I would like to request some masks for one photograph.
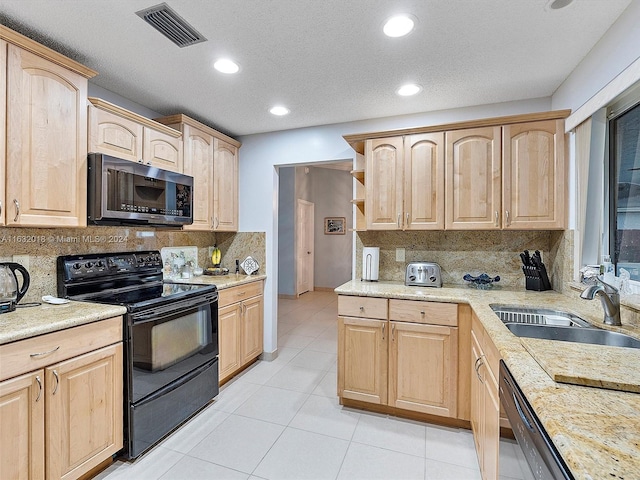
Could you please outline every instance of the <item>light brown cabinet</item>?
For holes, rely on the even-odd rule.
[[[473,365],[471,384],[471,422],[482,478],[488,480],[498,478],[499,470],[500,407],[498,383],[498,372],[499,354],[474,313],[472,317],[472,338],[471,361]]]
[[[457,320],[457,305],[429,302],[362,297],[338,296],[338,394],[340,398],[388,406],[401,409],[453,418],[457,415],[458,347]]]
[[[223,383],[255,360],[263,352],[263,283],[262,280],[220,290],[219,295],[218,328],[219,350],[219,383]]]
[[[181,133],[152,120],[101,99],[90,97],[88,132],[88,150],[92,153],[101,153],[171,171],[183,173],[183,146]]]
[[[365,156],[366,160],[365,173],[365,206],[366,228],[370,230],[423,230],[444,228],[444,134],[440,132],[396,137],[365,141]]]
[[[344,136],[357,152],[356,165],[362,163],[360,157],[364,156],[364,167],[355,167],[354,177],[359,180],[353,202],[356,206],[356,230],[492,230],[563,229],[566,225],[566,167],[564,119],[570,112],[562,111],[510,116],[383,132]]]
[[[90,471],[122,448],[123,432],[122,317],[117,317],[0,346],[0,424],[2,428],[2,456],[0,460],[0,478],[12,478],[76,479]]]
[[[53,227],[73,227],[86,226],[86,188],[87,122],[86,117],[87,81],[95,72],[0,25],[0,39],[4,39],[1,45],[0,91],[6,95],[6,110],[0,118],[4,146],[0,181],[3,185],[1,222],[9,226]]]
[[[214,231],[221,231],[234,232],[238,230],[238,145],[230,142],[215,138],[214,143],[214,152],[213,175],[214,182],[213,193],[213,203]]]
[[[566,224],[566,206],[565,137],[563,120],[549,120],[503,126],[503,208],[505,216],[503,220],[503,229],[563,229]]]
[[[485,127],[481,128],[454,131],[446,133],[446,190],[447,194],[446,211],[446,228],[451,230],[474,229],[501,229],[501,168],[500,127]]]
[[[184,173],[194,177],[194,220],[192,225],[184,226],[185,230],[227,231],[234,232],[238,230],[238,156],[239,142],[213,129],[182,114],[178,114],[154,119],[158,122],[182,132],[184,141]]]

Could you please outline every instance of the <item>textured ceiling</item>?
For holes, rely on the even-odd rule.
[[[136,16],[135,12],[157,4],[161,0],[0,0],[0,20],[5,24],[99,71],[94,83],[162,114],[184,113],[233,136],[539,97],[550,96],[622,13],[632,0],[576,0],[563,10],[550,10],[547,0],[166,0],[168,5],[206,37],[209,41],[180,49]],[[415,30],[404,38],[386,38],[380,31],[385,18],[400,12],[413,14],[418,20]],[[231,57],[241,65],[241,72],[232,76],[217,73],[211,66],[218,57]],[[401,84],[411,82],[420,83],[425,89],[416,97],[400,98],[394,92]],[[290,107],[291,115],[276,118],[267,111],[276,102]]]

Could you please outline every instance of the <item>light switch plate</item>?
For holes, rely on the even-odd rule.
[[[404,262],[405,260],[405,248],[396,248],[396,261],[399,262]]]

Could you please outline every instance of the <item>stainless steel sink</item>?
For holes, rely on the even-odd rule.
[[[507,328],[518,337],[523,337],[544,339],[612,346],[634,348],[640,348],[640,340],[624,334],[596,328],[576,328],[545,325],[537,325],[517,323],[506,323]]]
[[[615,332],[594,327],[583,319],[571,313],[552,309],[538,308],[530,308],[515,306],[494,304],[490,306],[510,331],[519,337],[524,337],[592,344],[634,348],[640,348],[640,340],[625,334]]]
[[[494,304],[490,306],[503,323],[507,324],[511,323],[537,325],[548,325],[568,327],[590,327],[591,325],[583,319],[571,313],[558,310],[542,308],[529,308],[517,306]]]

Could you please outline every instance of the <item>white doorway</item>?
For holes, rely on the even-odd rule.
[[[296,297],[306,292],[314,290],[314,229],[315,207],[314,203],[297,198],[296,216]]]

